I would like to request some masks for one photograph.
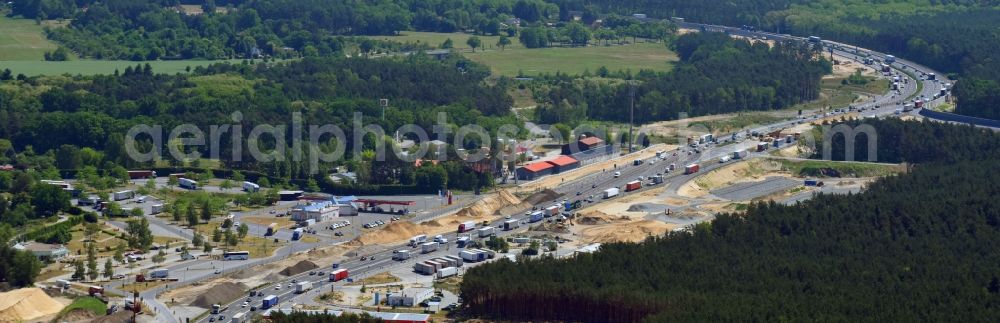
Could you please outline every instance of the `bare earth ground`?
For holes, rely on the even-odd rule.
[[[514,193],[528,193],[538,191],[545,189],[551,189],[559,185],[564,181],[570,181],[606,169],[613,168],[614,164],[623,164],[637,158],[644,159],[654,157],[657,150],[671,150],[676,149],[676,145],[657,144],[649,147],[634,154],[618,157],[607,161],[591,164],[565,173],[547,176],[543,178],[527,184],[514,188]]]
[[[791,175],[786,172],[781,171],[781,165],[777,162],[760,159],[753,159],[753,160],[737,162],[721,168],[711,171],[688,182],[679,188],[677,194],[683,197],[694,198],[701,198],[708,194],[709,191],[739,183],[761,181],[768,177],[778,176],[787,177]]]

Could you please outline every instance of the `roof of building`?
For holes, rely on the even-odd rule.
[[[528,164],[522,167],[524,169],[527,171],[534,172],[539,172],[553,167],[553,164],[546,162],[538,162],[534,163]]]
[[[62,245],[54,244],[50,244],[35,242],[24,242],[16,245],[15,247],[16,249],[25,250],[33,252],[47,252],[64,251],[68,250]]]
[[[319,201],[317,202],[311,202],[305,205],[299,205],[293,208],[299,210],[309,212],[317,212],[330,207],[334,205],[334,201]]]
[[[580,139],[578,143],[583,144],[590,146],[598,145],[603,143],[603,140],[597,137],[585,137],[587,138]]]
[[[410,321],[425,322],[429,321],[430,316],[429,314],[407,313],[397,313],[375,312],[366,312],[369,314],[377,318],[387,321]]]
[[[552,160],[546,161],[549,163],[553,165],[563,167],[561,166],[566,166],[574,164],[579,162],[576,159],[569,156],[562,155],[557,158]]]
[[[305,191],[297,190],[284,190],[278,192],[279,195],[296,194],[303,194],[304,192]]]

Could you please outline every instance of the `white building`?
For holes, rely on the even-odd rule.
[[[56,261],[68,255],[69,251],[63,245],[49,244],[34,242],[23,242],[15,245],[14,248],[18,250],[28,251],[41,260],[46,261]]]
[[[386,305],[391,306],[398,306],[411,307],[433,296],[434,290],[433,288],[407,288],[400,292],[389,293],[386,298]]]
[[[291,211],[291,219],[294,221],[306,221],[311,219],[317,222],[325,221],[337,217],[339,208],[331,201],[321,201],[317,202],[308,202],[307,204],[295,206]]]

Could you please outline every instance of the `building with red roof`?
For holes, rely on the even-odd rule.
[[[554,167],[554,173],[556,174],[571,170],[579,167],[580,165],[579,161],[572,157],[564,155],[562,155],[557,158],[552,160],[546,161]]]
[[[555,171],[555,165],[548,162],[537,162],[528,164],[516,170],[516,174],[518,179],[523,180],[532,180],[537,178],[543,176],[551,174]]]

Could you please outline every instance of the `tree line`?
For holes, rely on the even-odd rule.
[[[820,321],[895,320],[989,321],[1000,317],[1000,264],[1000,253],[994,247],[1000,238],[1000,207],[994,202],[1000,176],[993,170],[1000,159],[1000,135],[963,126],[899,121],[877,121],[872,123],[879,133],[879,161],[919,161],[908,173],[881,179],[855,195],[822,195],[792,206],[754,202],[745,212],[718,214],[713,222],[696,225],[689,232],[671,233],[639,243],[608,243],[594,254],[580,254],[567,259],[544,258],[512,262],[502,260],[468,270],[461,287],[465,308],[472,317],[500,320],[557,320],[596,322],[619,321],[661,321],[816,320]]]
[[[542,80],[545,84],[537,87],[536,100],[543,102],[535,112],[542,122],[575,124],[587,119],[628,121],[633,101],[635,122],[640,123],[678,118],[681,113],[694,116],[752,110],[778,109],[818,98],[820,78],[831,71],[831,64],[821,57],[815,56],[815,48],[799,43],[777,43],[773,48],[765,44],[732,39],[727,35],[719,33],[692,33],[678,37],[670,43],[681,59],[669,73],[639,71],[631,82],[608,82],[600,80],[575,80],[568,76]]]

